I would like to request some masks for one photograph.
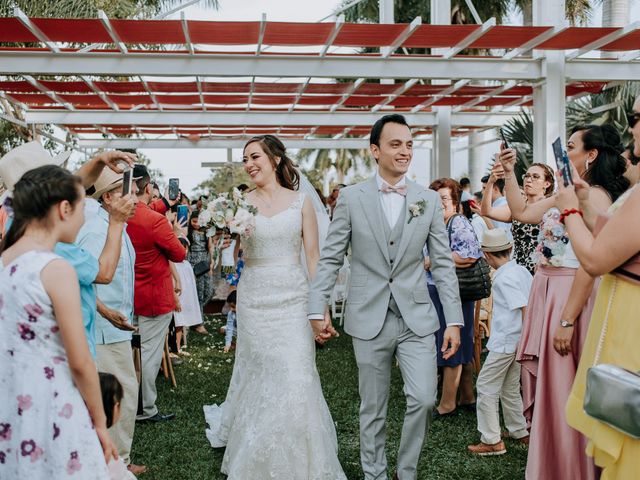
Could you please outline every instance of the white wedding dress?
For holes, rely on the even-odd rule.
[[[246,263],[238,286],[237,299],[237,348],[234,368],[226,399],[222,405],[204,406],[205,418],[210,427],[206,433],[212,447],[226,447],[221,470],[231,480],[329,480],[346,479],[338,460],[336,431],[323,394],[315,362],[315,348],[312,331],[307,316],[308,283],[300,258],[302,243],[302,205],[305,197],[302,192],[288,209],[271,217],[258,214],[254,236],[242,242]]]

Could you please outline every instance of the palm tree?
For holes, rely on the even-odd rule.
[[[304,163],[309,164],[311,169],[321,172],[325,175],[332,167],[336,169],[337,183],[344,183],[345,177],[350,170],[359,167],[363,167],[368,169],[372,168],[373,162],[370,156],[365,149],[337,149],[333,150],[327,149],[301,149],[298,154],[299,163]]]

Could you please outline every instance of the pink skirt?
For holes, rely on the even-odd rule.
[[[553,337],[570,294],[571,287],[577,270],[571,268],[539,266],[534,278],[522,330],[522,334],[516,357],[522,366],[522,379],[524,414],[531,426],[526,475],[527,480],[541,480],[555,478],[593,480],[595,472],[592,460],[588,458],[585,452],[587,441],[582,435],[568,425],[565,416],[565,407],[577,369],[591,314],[599,281],[597,281],[576,325],[572,342],[572,352],[564,358],[556,352],[553,346]]]

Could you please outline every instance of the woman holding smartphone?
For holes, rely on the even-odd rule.
[[[578,364],[593,305],[589,299],[593,294],[595,280],[581,269],[566,232],[561,212],[555,208],[555,198],[546,198],[529,204],[523,196],[514,174],[516,151],[512,149],[503,149],[499,158],[504,170],[506,197],[514,219],[524,223],[541,223],[539,241],[536,250],[538,265],[534,278],[517,357],[522,366],[523,400],[526,417],[532,422],[526,474],[526,478],[576,478],[591,480],[595,478],[595,471],[592,461],[585,456],[586,439],[567,425],[564,409]],[[575,128],[568,142],[568,156],[578,175],[592,186],[583,193],[581,205],[586,224],[593,226],[598,214],[603,212],[628,188],[629,183],[624,177],[625,163],[620,154],[622,150],[620,138],[615,128],[609,125],[599,126],[588,125]],[[557,337],[562,337],[569,347],[557,352],[553,347]]]

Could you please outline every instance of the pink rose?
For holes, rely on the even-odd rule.
[[[73,407],[70,403],[66,403],[63,407],[61,411],[58,413],[59,417],[63,417],[67,419],[71,418],[71,417],[73,413]]]

